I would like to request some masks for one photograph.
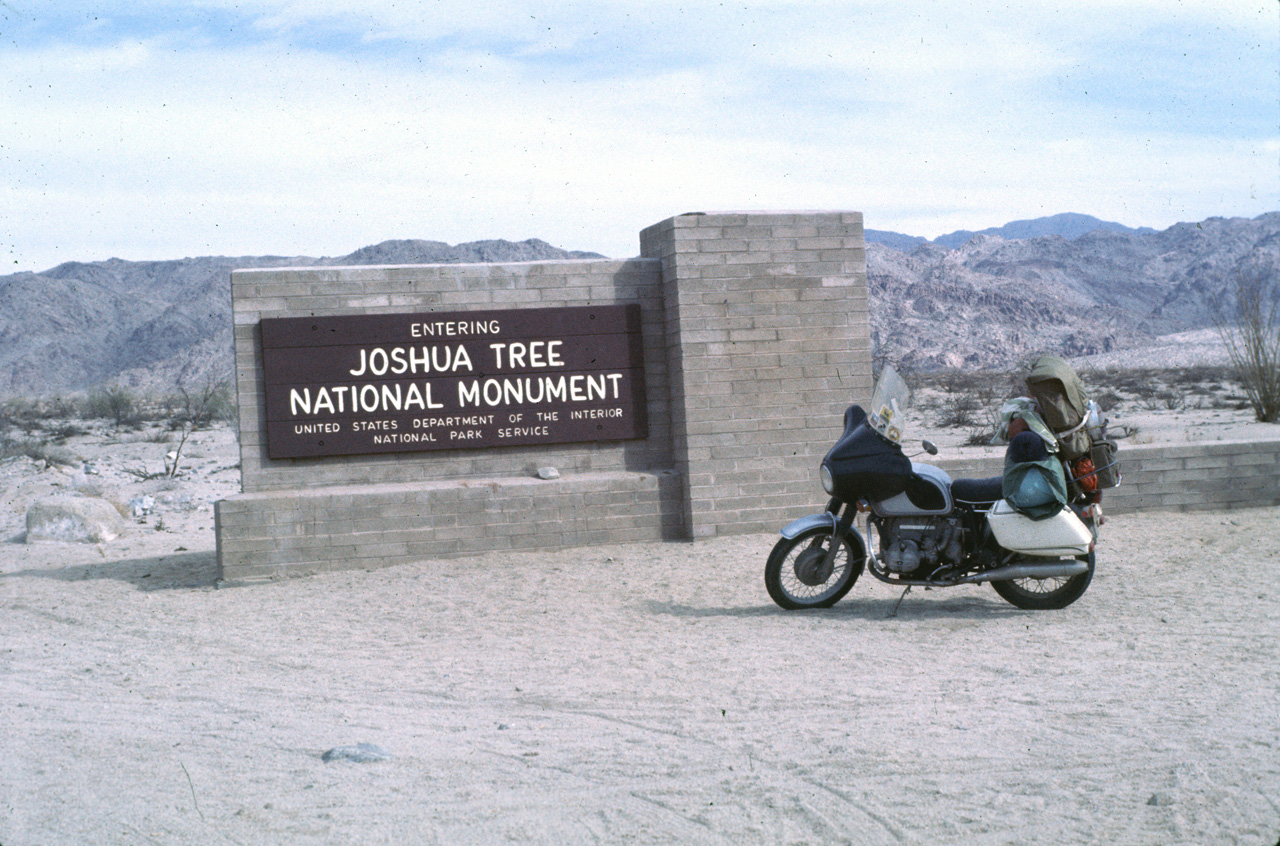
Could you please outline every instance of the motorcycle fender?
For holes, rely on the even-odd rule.
[[[789,540],[794,539],[804,532],[814,528],[824,528],[830,531],[835,531],[837,524],[837,516],[829,512],[822,512],[797,519],[781,529],[781,535]]]

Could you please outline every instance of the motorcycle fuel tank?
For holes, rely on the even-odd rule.
[[[872,509],[880,517],[943,515],[951,512],[953,505],[950,490],[952,480],[946,472],[933,466],[911,462],[912,474],[906,485],[906,489],[892,497],[874,503]]]

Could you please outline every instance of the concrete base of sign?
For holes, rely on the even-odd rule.
[[[696,538],[777,528],[823,501],[816,470],[822,455],[839,431],[845,406],[869,396],[871,360],[862,218],[859,212],[734,212],[678,215],[642,231],[640,258],[506,264],[268,269],[232,273],[243,494],[217,504],[219,577],[228,582],[246,582],[314,572],[507,549],[545,548],[608,542]],[[269,457],[260,323],[264,318],[443,312],[636,304],[640,307],[648,433],[642,440],[275,459]],[[548,482],[535,477],[542,467],[556,467],[562,478]]]
[[[252,582],[338,569],[365,568],[491,551],[543,549],[606,543],[683,539],[680,515],[670,506],[680,500],[678,477],[672,472],[657,474],[616,472],[579,475],[547,482],[537,478],[480,479],[436,483],[330,487],[299,491],[245,494],[219,503],[216,511],[220,578],[228,584]]]

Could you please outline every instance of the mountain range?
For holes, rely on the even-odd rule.
[[[977,233],[956,249],[928,242],[906,252],[873,242],[868,245],[868,282],[874,344],[890,358],[920,368],[1004,368],[1015,364],[1033,352],[1050,351],[1075,359],[1121,350],[1139,350],[1161,343],[1160,336],[1213,328],[1213,302],[1232,304],[1235,281],[1251,262],[1280,253],[1280,211],[1253,218],[1212,218],[1196,223],[1180,223],[1161,231],[1121,231],[1099,228],[1070,239],[1059,235],[1012,239]]]
[[[915,368],[1004,368],[1039,350],[1075,357],[1149,348],[1162,336],[1212,327],[1212,301],[1229,297],[1236,276],[1256,255],[1280,252],[1280,211],[1253,218],[1212,218],[1196,223],[1181,223],[1164,230],[1133,229],[1076,213],[1010,223],[997,229],[954,233],[930,240],[892,232],[866,230],[868,282],[874,345],[887,358]],[[337,258],[283,257],[207,257],[162,261],[67,262],[44,272],[0,275],[0,397],[89,390],[113,380],[152,392],[228,377],[231,371],[229,273],[234,268],[262,267],[512,261],[603,257],[596,253],[564,250],[532,238],[522,242],[494,240],[455,245],[419,240],[385,241]]]
[[[126,261],[66,262],[44,272],[0,276],[0,397],[89,390],[111,381],[149,391],[165,392],[180,384],[191,387],[230,377],[232,357],[230,301],[230,271],[237,268],[429,263],[508,262],[603,257],[597,253],[562,250],[536,238],[520,242],[488,240],[456,245],[424,240],[390,240],[333,259],[301,256],[203,257],[164,261]]]
[[[989,228],[980,231],[960,230],[940,236],[931,240],[918,236],[905,235],[895,232],[869,229],[864,231],[867,243],[878,243],[902,251],[909,251],[926,243],[953,249],[961,247],[976,235],[993,236],[1009,240],[1022,240],[1039,237],[1056,236],[1071,240],[1098,230],[1123,234],[1148,234],[1157,231],[1148,227],[1131,228],[1118,223],[1101,220],[1090,215],[1074,213],[1064,213],[1035,219],[1013,221],[1000,227]]]

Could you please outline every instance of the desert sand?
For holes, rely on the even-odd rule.
[[[21,456],[0,467],[0,761],[0,844],[495,843],[936,843],[1275,844],[1280,828],[1280,509],[1115,515],[1104,528],[1093,585],[1077,603],[1059,612],[1019,612],[985,586],[910,592],[891,618],[900,593],[865,574],[845,600],[826,612],[784,612],[769,602],[761,572],[776,535],[760,534],[689,543],[638,544],[433,561],[236,588],[216,589],[212,502],[239,490],[233,439],[221,428],[188,443],[179,479],[140,481],[128,469],[159,470],[168,445],[98,431],[69,445],[90,467],[48,467]],[[125,502],[146,493],[156,504],[110,544],[24,543],[21,515],[32,497],[73,489]],[[366,763],[321,758],[328,749],[374,743],[391,757]]]

